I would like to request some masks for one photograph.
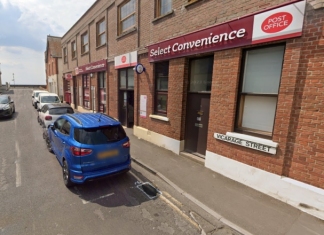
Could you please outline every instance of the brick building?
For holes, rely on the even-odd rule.
[[[63,96],[63,81],[62,77],[63,73],[62,62],[61,38],[62,37],[57,37],[48,35],[47,37],[47,41],[46,50],[44,54],[45,58],[45,63],[46,79],[47,89],[49,92],[56,93],[61,96]]]
[[[259,1],[227,1],[189,0],[141,0],[97,0],[62,38],[63,70],[66,86],[64,99],[81,112],[103,112],[117,118],[126,126],[132,128],[135,135],[177,153],[188,152],[205,159],[206,167],[234,180],[238,181],[324,219],[324,127],[322,123],[324,116],[324,80],[324,0],[294,1],[271,0]]]

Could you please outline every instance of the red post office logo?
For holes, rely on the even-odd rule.
[[[266,33],[276,33],[281,31],[285,29],[291,24],[293,20],[293,16],[290,13],[286,12],[278,12],[280,13],[276,13],[270,16],[265,19],[261,26],[262,31]]]
[[[124,63],[126,62],[126,56],[122,56],[121,58],[121,62]]]

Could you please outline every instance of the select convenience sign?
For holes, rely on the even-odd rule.
[[[304,0],[278,8],[225,23],[208,28],[172,39],[152,45],[148,46],[149,56],[149,61],[152,62],[201,53],[215,51],[237,47],[266,42],[301,36],[305,10],[306,1]]]

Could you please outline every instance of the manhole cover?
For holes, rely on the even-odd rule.
[[[162,192],[161,192],[156,188],[148,182],[146,182],[144,183],[139,184],[138,183],[137,188],[140,190],[150,199],[154,199],[160,195],[162,195]]]

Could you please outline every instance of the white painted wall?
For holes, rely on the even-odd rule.
[[[210,169],[222,175],[245,185],[293,206],[305,212],[324,220],[324,190],[292,179],[267,172],[262,170],[239,162],[206,150],[205,166]],[[311,208],[306,208],[299,205],[305,204]]]
[[[180,154],[184,147],[184,141],[181,141],[173,139],[155,132],[149,130],[139,126],[134,126],[133,129],[134,135],[140,138],[152,143],[169,150],[177,154]]]

